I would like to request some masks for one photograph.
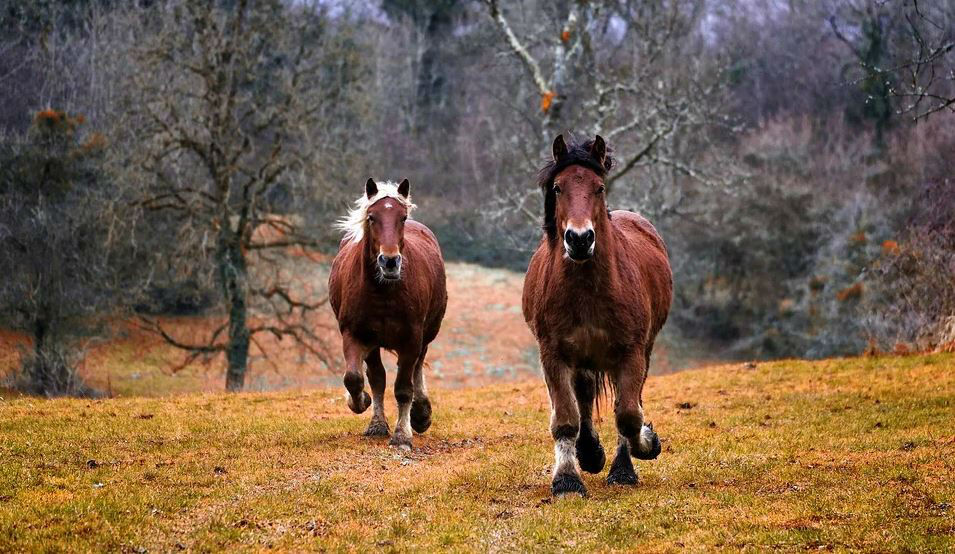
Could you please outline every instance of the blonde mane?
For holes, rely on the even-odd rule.
[[[408,217],[411,217],[411,212],[416,207],[411,201],[410,193],[407,198],[398,193],[398,184],[388,181],[377,184],[378,192],[370,199],[363,193],[355,202],[355,207],[348,212],[346,216],[336,222],[335,227],[344,233],[344,239],[353,242],[360,242],[364,236],[368,208],[383,198],[391,198],[402,204],[408,210]]]

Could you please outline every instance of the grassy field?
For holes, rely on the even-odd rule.
[[[650,378],[645,393],[646,411],[664,441],[660,459],[637,463],[641,481],[635,488],[607,487],[604,475],[584,477],[591,497],[552,500],[548,489],[552,446],[547,430],[548,408],[544,386],[536,380],[472,388],[436,387],[434,424],[409,453],[392,449],[384,441],[360,437],[368,418],[349,413],[338,389],[239,394],[186,394],[164,399],[48,400],[9,397],[0,402],[0,551],[44,550],[155,551],[234,549],[410,550],[440,548],[468,551],[544,549],[656,551],[753,548],[916,551],[955,550],[955,355],[941,355],[763,363],[754,369],[739,365],[714,367]],[[599,427],[605,443],[613,438],[613,419],[606,416]]]

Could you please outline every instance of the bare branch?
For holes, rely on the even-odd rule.
[[[500,10],[496,0],[484,0],[488,7],[491,17],[499,29],[505,37],[511,49],[521,62],[531,76],[540,94],[544,96],[552,92],[549,85],[542,72],[538,63],[514,33],[510,25]]]

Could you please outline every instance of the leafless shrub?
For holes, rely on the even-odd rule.
[[[929,350],[943,346],[951,339],[950,320],[955,314],[955,224],[951,215],[955,212],[955,182],[946,180],[927,185],[917,200],[913,215],[908,219],[908,229],[898,241],[888,240],[881,244],[882,253],[872,266],[873,282],[876,287],[874,300],[869,303],[864,323],[870,338],[886,350],[899,343],[911,345],[920,350]]]
[[[83,355],[78,349],[58,344],[41,349],[21,352],[21,370],[9,378],[8,385],[12,388],[31,394],[49,397],[67,396],[90,397],[100,397],[102,393],[87,386],[79,375],[78,364]]]

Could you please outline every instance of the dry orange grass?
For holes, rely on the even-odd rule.
[[[665,442],[659,460],[637,463],[642,482],[635,488],[609,488],[600,476],[585,477],[591,498],[551,500],[548,488],[552,446],[547,430],[548,405],[544,386],[537,380],[471,389],[434,387],[435,424],[409,454],[360,435],[368,417],[350,414],[338,389],[263,393],[182,395],[166,399],[50,400],[19,398],[0,402],[0,551],[334,550],[338,551],[448,549],[463,551],[534,550],[786,550],[951,551],[955,540],[955,355],[880,357],[813,362],[785,361],[748,366],[721,366],[650,378],[645,393],[645,409]],[[613,441],[613,423],[608,417],[599,426],[604,442]]]

